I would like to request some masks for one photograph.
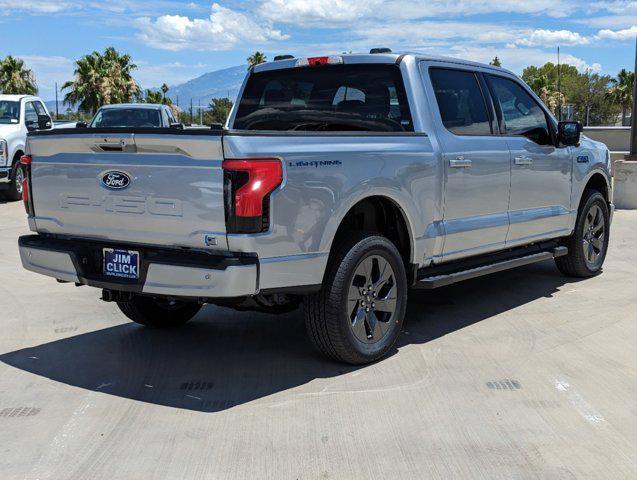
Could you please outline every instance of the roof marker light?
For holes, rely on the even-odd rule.
[[[314,57],[302,58],[296,61],[295,67],[315,67],[328,65],[332,65],[343,64],[343,57],[339,56],[324,56],[320,57]]]

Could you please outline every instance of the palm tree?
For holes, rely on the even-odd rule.
[[[502,65],[501,61],[498,56],[495,56],[489,63],[490,65],[498,67],[501,67]]]
[[[163,102],[165,105],[166,101],[166,94],[169,90],[169,88],[167,84],[165,83],[163,83],[161,87],[161,90],[163,94]]]
[[[74,80],[65,82],[60,89],[64,90],[69,89],[71,90],[65,94],[64,101],[68,104],[77,104],[80,110],[94,114],[99,107],[105,103],[105,96],[102,79],[105,73],[102,69],[102,65],[98,53],[94,52],[79,59],[75,63]]]
[[[137,69],[136,65],[132,63],[129,55],[120,55],[114,48],[108,47],[103,54],[96,51],[79,59],[75,63],[74,80],[67,82],[62,86],[62,90],[71,89],[65,96],[65,102],[72,104],[78,104],[80,110],[87,111],[93,114],[101,106],[105,104],[130,102],[141,94],[139,86],[132,77],[132,70]]]
[[[251,68],[262,63],[264,63],[267,61],[267,57],[263,52],[257,51],[254,54],[247,58],[248,64],[249,64],[248,68]]]
[[[611,85],[606,94],[606,98],[614,104],[621,106],[622,110],[622,125],[627,125],[627,112],[629,108],[631,108],[633,101],[633,87],[635,79],[635,73],[622,69],[619,73],[616,79],[611,79]],[[633,112],[633,119],[635,115]]]
[[[162,97],[162,92],[158,91],[155,91],[148,89],[146,90],[145,91],[145,95],[143,99],[143,103],[159,104],[162,103],[163,98]]]
[[[9,55],[0,61],[0,92],[7,94],[25,94],[34,95],[38,91],[34,75],[31,70],[24,67],[24,61]]]
[[[140,87],[133,78],[131,72],[138,67],[131,62],[131,57],[127,54],[120,55],[113,47],[108,47],[103,54],[103,59],[105,63],[106,70],[108,73],[106,79],[107,91],[109,94],[109,103],[124,103],[131,102],[134,97],[138,95],[140,91]]]

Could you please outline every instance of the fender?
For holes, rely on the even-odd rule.
[[[337,231],[346,216],[357,203],[369,198],[384,198],[397,206],[402,215],[407,228],[411,247],[410,258],[410,262],[415,263],[413,259],[418,258],[415,251],[416,247],[413,224],[413,216],[416,208],[412,201],[406,198],[398,199],[392,193],[396,193],[396,189],[380,188],[374,185],[372,193],[367,189],[351,196],[345,201],[341,202],[328,222],[321,238],[320,246],[320,250],[330,252],[334,238]]]

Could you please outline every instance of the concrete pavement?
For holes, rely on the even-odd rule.
[[[17,237],[27,231],[21,203],[0,204],[0,308],[3,330],[0,340],[0,479],[275,479],[574,478],[625,479],[637,477],[637,211],[617,211],[604,274],[581,282],[562,277],[550,261],[426,293],[411,294],[405,329],[395,352],[386,360],[357,369],[329,362],[312,352],[298,311],[281,316],[236,312],[210,305],[184,328],[169,332],[155,331],[127,322],[114,305],[99,302],[100,291],[58,284],[54,280],[24,271],[19,264]]]

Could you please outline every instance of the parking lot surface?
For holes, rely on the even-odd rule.
[[[151,330],[128,322],[113,304],[101,303],[99,290],[59,283],[21,269],[16,237],[27,232],[22,203],[0,203],[0,311],[3,333],[0,337],[0,479],[202,479],[543,478],[637,478],[637,211],[617,211],[604,274],[581,282],[561,276],[550,261],[430,292],[411,293],[404,333],[392,355],[373,365],[357,368],[331,363],[313,352],[305,335],[301,311],[279,316],[238,312],[209,305],[184,328],[171,331]]]

